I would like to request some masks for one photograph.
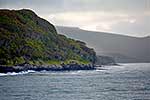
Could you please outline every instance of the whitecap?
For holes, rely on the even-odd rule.
[[[30,73],[34,73],[36,71],[32,70],[27,70],[29,71],[22,71],[17,73],[15,72],[2,73],[0,73],[0,76],[4,76],[11,75],[9,76],[17,75],[21,75]]]

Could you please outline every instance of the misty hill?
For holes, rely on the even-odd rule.
[[[94,50],[90,48],[88,48],[84,42],[74,40],[66,37],[66,36],[58,34],[55,28],[52,24],[45,20],[37,16],[33,11],[25,9],[19,10],[2,10],[1,8],[0,13],[0,65],[13,65],[25,63],[34,64],[43,64],[47,63],[50,64],[55,62],[72,60],[76,60],[76,61],[88,63],[89,62],[94,62],[96,57],[95,54]]]
[[[114,59],[114,58],[106,56],[97,56],[97,60],[95,64],[96,65],[117,65]]]
[[[102,32],[97,32],[84,30],[74,27],[67,27],[57,26],[57,31],[61,34],[63,34],[70,37],[74,39],[78,39],[83,41],[87,43],[90,46],[94,48],[95,48],[97,55],[102,55],[109,56],[115,58],[115,61],[118,62],[150,62],[150,37],[148,37],[140,38],[127,36],[114,34]]]

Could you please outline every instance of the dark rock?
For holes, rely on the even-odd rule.
[[[60,65],[41,65],[37,66],[29,64],[22,64],[23,66],[20,65],[19,67],[19,65],[15,66],[0,66],[0,73],[15,72],[27,71],[28,70],[40,71],[44,70],[49,71],[64,71],[79,70],[94,70],[95,68],[95,66],[91,64],[85,64],[87,65],[83,64],[70,64],[64,65],[66,64]]]

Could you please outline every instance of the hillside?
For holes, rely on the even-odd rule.
[[[104,56],[97,56],[97,60],[95,64],[96,65],[117,65],[115,61],[112,57]]]
[[[67,27],[57,26],[57,29],[58,33],[63,34],[74,39],[76,39],[84,41],[90,46],[94,48],[97,54],[97,55],[108,56],[115,58],[115,61],[118,62],[128,62],[126,63],[132,62],[130,63],[137,62],[150,62],[150,39],[149,37],[141,38],[127,36],[114,34],[102,32],[96,32],[83,30],[75,27]]]
[[[0,13],[0,65],[16,65],[24,63],[35,64],[51,64],[55,63],[66,62],[70,60],[75,60],[82,63],[94,63],[94,62],[96,58],[94,50],[90,48],[88,48],[84,42],[74,40],[66,37],[66,36],[58,34],[55,28],[52,24],[45,20],[37,16],[33,11],[25,9],[19,10],[2,10],[1,8]]]

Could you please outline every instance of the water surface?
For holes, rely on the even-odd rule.
[[[150,64],[148,63],[140,63],[138,64],[124,64],[121,66],[106,66],[101,69],[102,70],[81,71],[59,72],[36,72],[32,73],[15,75],[11,74],[7,75],[1,74],[0,79],[0,100],[150,100]]]

